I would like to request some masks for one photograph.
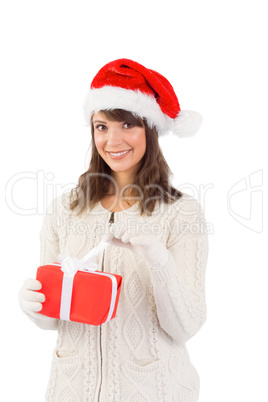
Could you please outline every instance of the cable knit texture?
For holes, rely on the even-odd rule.
[[[200,328],[206,319],[205,288],[205,270],[207,258],[207,237],[204,232],[205,222],[200,206],[196,200],[186,195],[172,204],[158,204],[151,216],[140,217],[139,202],[126,210],[114,213],[114,223],[126,222],[130,226],[138,223],[145,234],[148,229],[163,242],[169,251],[169,259],[163,268],[148,267],[145,261],[129,250],[110,245],[98,258],[100,266],[104,271],[122,275],[123,279],[121,293],[116,318],[100,326],[93,326],[59,320],[57,344],[53,354],[51,371],[46,396],[47,402],[172,402],[196,402],[199,394],[199,377],[189,358],[185,344]],[[108,232],[109,220],[112,214],[98,203],[93,210],[85,213],[79,218],[69,208],[69,195],[65,194],[51,203],[45,216],[41,232],[41,265],[47,264],[57,260],[58,253],[68,256],[80,258],[99,243],[104,233]]]

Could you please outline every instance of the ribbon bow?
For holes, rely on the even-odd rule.
[[[61,264],[61,269],[64,273],[62,285],[61,303],[60,310],[60,318],[64,320],[70,321],[70,312],[72,296],[73,286],[74,277],[77,271],[81,271],[90,273],[95,272],[95,274],[99,266],[94,260],[112,241],[101,241],[96,247],[91,250],[81,259],[74,257],[66,257],[61,254],[58,255],[58,260]],[[98,273],[110,277],[112,281],[112,292],[110,313],[109,313],[106,321],[108,321],[112,315],[115,303],[116,295],[116,288],[117,284],[115,279],[112,275],[104,273]]]

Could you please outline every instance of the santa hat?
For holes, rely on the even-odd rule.
[[[159,136],[168,132],[172,132],[180,137],[184,137],[194,135],[200,126],[202,121],[202,117],[199,113],[191,111],[182,111],[177,97],[172,86],[167,79],[157,72],[147,68],[136,62],[128,59],[119,59],[109,63],[102,67],[92,81],[90,90],[86,98],[84,106],[85,119],[88,125],[90,124],[91,116],[101,110],[118,109],[123,109],[129,111],[142,118],[146,118],[150,127],[156,126]]]

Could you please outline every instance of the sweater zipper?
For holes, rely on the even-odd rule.
[[[100,382],[98,398],[98,402],[100,402],[101,390],[102,386],[103,372],[103,364],[102,347],[102,325],[100,325],[100,363]],[[109,223],[110,224],[114,223],[114,212],[112,212],[110,216]],[[103,272],[104,270],[104,261],[105,251],[104,249],[103,255],[101,271]]]

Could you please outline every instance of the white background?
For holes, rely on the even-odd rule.
[[[44,400],[52,353],[56,339],[56,332],[42,331],[24,316],[18,307],[17,293],[25,278],[34,277],[39,261],[39,233],[47,201],[76,184],[79,175],[87,169],[90,132],[84,125],[82,105],[92,78],[105,63],[124,56],[164,74],[174,86],[182,108],[200,111],[205,120],[196,137],[183,140],[171,136],[159,141],[174,175],[174,184],[197,196],[203,205],[211,231],[207,281],[208,321],[188,345],[191,358],[201,377],[200,402],[268,401],[267,378],[267,241],[267,225],[265,221],[267,162],[265,140],[268,133],[267,114],[268,72],[267,53],[267,18],[265,2],[258,0],[192,1],[107,1],[95,2],[78,0],[14,1],[2,2],[0,13],[1,60],[1,175],[3,194],[6,185],[6,201],[1,197],[2,262],[0,287],[1,305],[1,344],[2,380],[1,393],[6,401],[26,400],[35,402]]]

